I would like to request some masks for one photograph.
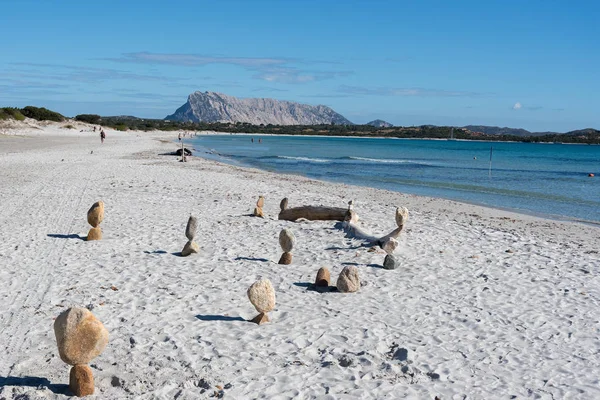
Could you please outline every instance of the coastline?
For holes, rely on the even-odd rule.
[[[507,206],[496,205],[459,198],[445,197],[440,194],[440,196],[414,193],[415,195],[430,198],[436,198],[448,200],[470,205],[484,207],[526,215],[556,221],[568,221],[582,223],[594,226],[600,226],[600,220],[588,220],[575,216],[543,212],[544,211],[529,210],[525,208],[515,208]],[[261,169],[234,159],[223,155],[206,147],[194,148],[196,154],[207,159],[214,160],[238,167],[255,168],[262,171],[274,172],[269,169]],[[204,136],[243,136],[262,137],[277,136],[294,137],[299,135],[270,135],[272,134],[261,135],[241,133],[235,133],[210,132]],[[328,182],[333,184],[342,182],[334,180],[328,180],[324,178],[318,178],[307,176],[301,172],[287,171],[283,172],[280,171],[276,173],[301,176],[311,179],[321,180],[323,182]],[[313,138],[337,138],[360,139],[363,137],[341,136],[301,135]],[[373,139],[423,140],[446,141],[443,139],[414,139],[374,137]],[[375,189],[381,189],[375,186],[362,185],[356,182],[346,182],[345,184],[363,187],[371,187]],[[398,193],[404,193],[402,190],[382,189],[380,190],[389,190]],[[194,140],[194,137],[184,138],[184,142],[190,140]],[[519,143],[517,142],[495,142],[498,143]],[[451,188],[455,191],[462,191],[458,188]],[[210,154],[211,158],[204,155]],[[179,143],[176,139],[173,143]],[[470,139],[465,142],[472,142]],[[410,194],[410,189],[406,191]],[[546,144],[544,143],[535,143],[538,144]],[[188,147],[192,148],[189,144]]]
[[[595,352],[600,286],[599,228],[575,222],[563,222],[457,202],[238,167],[198,157],[189,157],[187,164],[165,154],[178,149],[174,133],[109,131],[103,146],[94,133],[60,132],[62,144],[29,148],[24,152],[0,153],[0,248],[0,298],[6,302],[0,313],[0,377],[45,377],[52,385],[11,384],[0,387],[0,397],[65,398],[56,385],[68,382],[68,367],[58,359],[52,328],[52,319],[69,306],[89,306],[111,333],[107,350],[93,362],[97,393],[102,398],[145,397],[207,398],[220,390],[229,398],[269,397],[340,398],[348,397],[487,398],[518,396],[592,398],[600,395],[593,377],[600,373],[600,356]],[[330,221],[292,223],[276,219],[281,198],[289,197],[291,207],[305,204],[344,207],[351,199],[365,229],[384,234],[394,228],[394,207],[408,206],[410,217],[396,254],[402,266],[392,272],[381,268],[385,253],[360,246],[360,241],[349,238]],[[306,289],[320,267],[327,266],[332,271],[332,286],[344,265],[357,265],[363,285],[356,294],[318,293]],[[246,298],[246,288],[260,277],[272,280],[278,300],[269,324],[257,326],[244,321],[257,314]],[[100,198],[106,202],[105,237],[101,242],[83,242],[87,229],[86,210]],[[190,212],[199,217],[200,254],[186,258],[176,256],[186,241],[184,230]],[[293,230],[298,241],[292,266],[279,266],[278,232],[285,226]],[[265,195],[265,219],[249,217],[259,195]],[[51,134],[57,129],[45,127],[43,133]]]

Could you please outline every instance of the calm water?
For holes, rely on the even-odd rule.
[[[600,222],[600,146],[555,144],[497,143],[454,141],[316,137],[284,137],[262,136],[262,143],[258,143],[258,134],[251,143],[251,136],[220,135],[196,137],[192,143],[197,150],[213,153],[199,155],[235,164],[256,167],[271,171],[300,174],[311,178],[386,189],[400,192],[459,200],[496,207],[520,210],[525,212]],[[493,147],[491,178],[489,174],[490,147]],[[588,173],[594,173],[596,178],[589,178]]]

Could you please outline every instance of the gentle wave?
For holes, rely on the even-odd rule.
[[[347,159],[362,161],[365,161],[375,163],[403,164],[411,164],[437,167],[442,165],[439,164],[427,162],[401,159],[380,159],[360,157],[355,157],[351,156]]]
[[[312,162],[325,163],[330,162],[333,160],[326,159],[322,159],[306,157],[302,157],[284,156],[276,156],[275,158],[285,159],[301,161]],[[265,158],[269,158],[271,157],[267,157]]]

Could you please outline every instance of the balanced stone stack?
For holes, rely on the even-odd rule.
[[[250,301],[259,313],[256,317],[250,321],[260,325],[270,321],[266,313],[272,311],[275,307],[276,298],[275,297],[275,291],[269,279],[261,279],[250,286],[247,292],[248,297]]]
[[[256,207],[253,212],[254,216],[260,217],[264,217],[263,211],[264,201],[264,196],[260,195],[258,200],[256,204]]]
[[[198,223],[196,217],[190,216],[187,224],[185,234],[188,240],[180,254],[185,257],[190,255],[193,253],[199,253],[199,246],[194,240],[196,235]]]
[[[76,307],[66,310],[57,317],[54,323],[54,330],[60,357],[64,362],[72,366],[70,373],[69,387],[74,394],[79,397],[90,395],[94,393],[94,379],[92,371],[87,364],[103,352],[108,342],[108,332],[103,325],[88,309]]]
[[[397,258],[393,254],[395,250],[398,246],[397,240],[393,239],[388,240],[383,247],[383,249],[387,254],[384,260],[383,267],[385,269],[392,270],[397,268],[398,262]]]
[[[288,265],[292,263],[292,252],[295,242],[295,237],[293,233],[290,229],[286,228],[280,232],[279,239],[280,246],[282,247],[283,253],[278,263],[281,264]]]
[[[87,221],[92,227],[89,231],[87,237],[87,241],[98,240],[102,240],[102,233],[101,229],[99,225],[103,221],[104,217],[104,205],[103,201],[99,201],[94,203],[87,213]]]
[[[346,266],[342,271],[339,276],[336,285],[339,292],[345,293],[349,293],[358,291],[360,287],[360,281],[358,272],[358,268],[355,266]]]

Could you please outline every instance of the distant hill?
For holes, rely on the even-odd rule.
[[[394,126],[390,123],[379,119],[377,119],[367,123],[366,125],[368,125],[381,128],[387,128],[392,127]]]
[[[348,125],[353,124],[340,114],[328,107],[321,105],[316,106],[266,98],[239,98],[215,92],[204,92],[196,91],[188,96],[188,101],[171,115],[167,116],[166,120],[185,122],[203,122],[248,123],[256,125],[264,124],[281,125],[307,125],[330,124]]]
[[[507,135],[523,137],[530,136],[540,136],[554,133],[550,132],[538,133],[533,133],[527,130],[519,128],[513,128],[492,126],[474,125],[468,125],[463,127],[463,128],[468,130],[472,132],[480,132],[489,135]]]

